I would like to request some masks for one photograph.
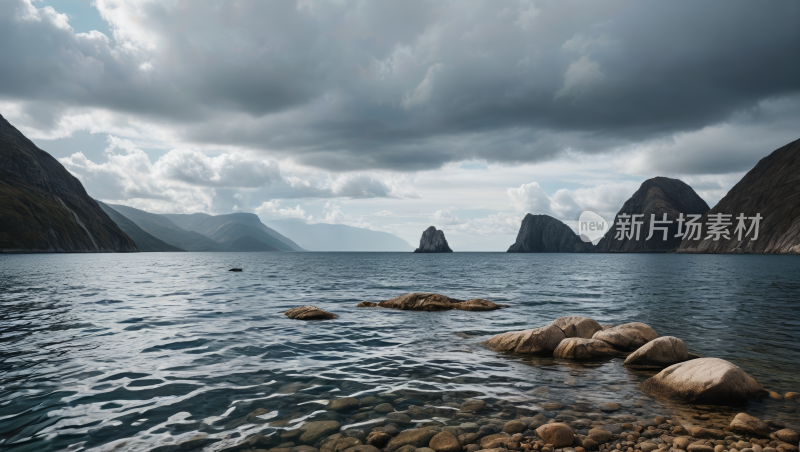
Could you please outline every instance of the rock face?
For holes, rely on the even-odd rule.
[[[437,229],[433,226],[431,226],[424,231],[420,240],[420,244],[419,248],[415,249],[414,253],[449,253],[453,252],[446,240],[443,231]]]
[[[567,338],[575,337],[589,339],[593,337],[594,333],[603,329],[603,327],[595,320],[587,317],[575,316],[560,317],[552,322],[552,324],[560,328],[564,333]]]
[[[595,333],[592,338],[604,341],[617,349],[627,351],[633,351],[639,348],[648,342],[658,337],[657,333],[650,327],[644,323],[636,322],[624,324],[602,330]]]
[[[292,319],[305,320],[325,320],[338,318],[337,315],[312,306],[303,306],[295,308],[283,312],[286,316]]]
[[[508,250],[509,253],[581,253],[591,251],[591,243],[584,242],[573,232],[571,228],[559,220],[547,215],[533,215],[529,213],[524,217],[515,242]]]
[[[658,374],[646,380],[639,386],[641,390],[653,396],[665,397],[700,404],[740,404],[746,402],[750,398],[759,396],[765,393],[763,389],[757,382],[738,367],[727,361],[716,358],[698,358],[673,365],[663,370]]]
[[[613,225],[592,251],[597,252],[666,252],[676,250],[681,244],[681,237],[675,237],[679,227],[675,221],[682,212],[685,219],[688,214],[704,214],[709,211],[708,205],[690,186],[680,180],[661,177],[657,177],[645,181],[629,200],[625,203],[616,216]],[[636,220],[643,222],[638,241],[635,234],[630,238],[626,237],[621,240],[616,239],[618,218],[622,215],[643,214],[644,216]],[[673,222],[667,225],[667,240],[663,240],[663,232],[655,230],[653,236],[650,240],[646,240],[650,230],[651,214],[655,214],[657,222],[661,220],[666,212],[667,220]]]
[[[622,353],[615,349],[607,343],[600,340],[580,338],[573,337],[562,340],[552,355],[557,358],[578,360],[618,356]]]
[[[54,158],[37,147],[0,115],[0,220],[0,252],[138,252],[135,244],[86,192],[81,183]]]
[[[655,339],[644,345],[628,356],[624,363],[624,366],[641,368],[664,368],[690,359],[685,345],[681,339],[670,336],[663,336]]]
[[[699,220],[704,226],[712,214],[731,214],[728,238],[720,237],[717,242],[707,238],[707,227],[702,228],[701,240],[684,240],[678,249],[679,253],[758,253],[781,254],[800,254],[800,139],[776,150],[764,158],[739,181],[716,205]],[[741,243],[734,232],[738,222],[735,218],[742,213],[747,217],[754,217],[757,213],[761,215],[757,240],[749,240],[752,235],[742,238]],[[751,223],[748,219],[745,225],[749,228]]]
[[[497,351],[533,354],[551,354],[566,337],[561,329],[552,324],[547,326],[539,328],[527,330],[510,332],[494,336],[490,339],[484,342],[485,345]]]
[[[404,310],[423,311],[444,311],[452,309],[470,311],[486,311],[500,309],[502,306],[487,300],[479,299],[473,299],[465,301],[452,298],[438,294],[426,293],[411,293],[378,303],[366,302],[359,303],[358,307],[381,307]]]

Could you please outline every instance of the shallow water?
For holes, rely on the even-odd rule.
[[[563,315],[585,315],[604,323],[646,322],[660,334],[681,337],[691,352],[733,361],[768,389],[779,392],[800,391],[800,260],[797,256],[605,255],[472,253],[427,255],[404,253],[145,253],[97,255],[0,255],[0,450],[143,450],[184,440],[202,432],[219,439],[275,430],[274,425],[233,422],[260,407],[268,412],[261,418],[272,422],[291,418],[291,429],[306,421],[325,417],[324,404],[332,398],[386,393],[407,394],[398,406],[416,404],[408,391],[475,391],[490,402],[509,401],[523,412],[540,412],[545,401],[559,401],[589,419],[610,415],[617,421],[668,413],[692,419],[689,407],[651,399],[635,387],[652,373],[624,369],[619,359],[582,363],[498,354],[480,344],[496,333],[542,326]],[[412,291],[436,292],[463,299],[479,297],[510,305],[507,309],[485,313],[454,311],[437,313],[355,308],[361,300],[379,301]],[[800,403],[769,400],[751,402],[746,411],[800,429]],[[320,323],[289,320],[281,312],[307,303],[340,314],[340,319]],[[615,414],[601,414],[596,407],[607,400],[623,406]],[[742,409],[708,408],[727,415]],[[240,274],[226,271],[233,266],[245,268]]]

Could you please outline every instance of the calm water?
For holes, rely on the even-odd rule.
[[[325,415],[324,403],[332,398],[414,390],[433,391],[478,391],[488,400],[508,400],[535,410],[538,403],[551,400],[591,407],[606,400],[621,404],[626,415],[643,417],[681,408],[650,399],[635,388],[651,373],[627,371],[618,359],[585,364],[496,354],[479,344],[499,332],[542,326],[562,315],[587,315],[603,323],[646,322],[660,334],[681,337],[693,353],[727,359],[743,368],[766,388],[782,393],[800,390],[800,257],[790,256],[618,255],[554,255],[487,253],[417,255],[410,253],[146,253],[131,255],[0,255],[0,450],[88,450],[143,450],[180,441],[202,432],[221,439],[275,429],[264,424],[230,422],[262,407],[271,421],[291,418],[294,426]],[[491,313],[459,312],[428,313],[355,308],[361,300],[379,301],[412,291],[432,291],[463,299],[481,297],[512,306]],[[750,404],[748,411],[800,428],[798,403],[767,400]],[[340,314],[338,321],[304,322],[286,319],[281,312],[307,303]],[[233,266],[245,268],[241,274],[226,271]]]

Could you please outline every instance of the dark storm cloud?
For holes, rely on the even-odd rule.
[[[777,1],[764,4],[748,1],[662,2],[633,1],[577,2],[474,1],[330,2],[245,1],[224,5],[201,2],[161,2],[132,6],[120,1],[110,18],[116,37],[72,33],[49,12],[38,11],[37,21],[21,1],[0,3],[0,42],[19,44],[0,46],[0,98],[22,101],[33,125],[53,124],[67,107],[98,107],[169,125],[188,142],[245,146],[295,158],[299,162],[332,170],[379,168],[413,170],[437,167],[446,162],[474,158],[503,162],[539,161],[567,151],[593,153],[648,140],[658,140],[728,122],[770,100],[788,99],[796,104],[800,87],[800,33],[800,2]],[[707,160],[693,165],[690,158],[682,169],[692,173],[708,166]],[[737,158],[727,170],[737,170],[753,159]],[[725,155],[725,149],[709,149],[708,162]]]

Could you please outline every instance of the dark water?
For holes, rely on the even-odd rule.
[[[619,403],[625,415],[643,417],[682,408],[648,398],[635,387],[651,374],[624,369],[618,359],[587,364],[495,354],[479,344],[496,333],[541,326],[563,315],[587,315],[603,323],[646,322],[660,334],[681,337],[692,352],[733,361],[771,391],[800,391],[800,258],[793,256],[617,255],[535,255],[495,253],[458,253],[447,255],[415,255],[411,253],[145,253],[133,255],[0,255],[0,450],[147,450],[205,433],[214,438],[242,438],[254,432],[275,430],[267,424],[231,422],[261,407],[269,421],[292,419],[293,427],[325,414],[323,405],[332,398],[414,390],[431,391],[478,391],[488,400],[505,400],[534,409],[545,400],[593,406],[606,401]],[[361,300],[381,301],[411,291],[430,291],[464,299],[478,297],[512,305],[507,309],[486,313],[457,311],[434,313],[355,308]],[[768,400],[749,404],[747,411],[798,427],[800,403]],[[309,304],[340,314],[339,320],[320,322],[291,321],[281,314],[288,308]],[[241,274],[226,271],[234,265],[245,268]]]

